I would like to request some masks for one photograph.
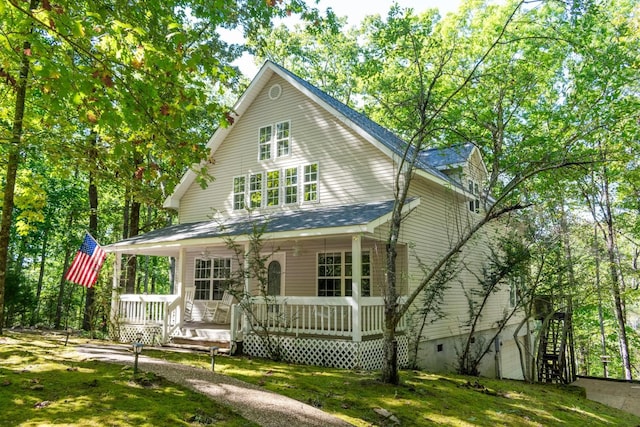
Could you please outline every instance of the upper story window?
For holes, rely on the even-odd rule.
[[[251,173],[245,176],[233,177],[233,210],[241,210],[247,208],[251,209],[296,204],[300,202],[317,202],[319,198],[319,169],[318,162],[297,167],[270,170],[263,172]],[[299,175],[302,175],[303,185],[299,184]]]
[[[468,190],[472,198],[469,201],[469,211],[476,213],[480,213],[480,196],[479,185],[476,181],[469,179],[468,182]]]
[[[287,156],[291,154],[290,149],[290,126],[289,122],[282,122],[276,124],[276,141],[277,157]]]
[[[286,168],[284,171],[284,181],[283,185],[284,191],[284,204],[293,204],[297,203],[298,199],[298,170],[297,166],[292,168]]]
[[[271,159],[272,155],[271,147],[272,145],[272,129],[271,125],[266,127],[260,128],[259,133],[259,160],[266,160]]]
[[[249,206],[252,208],[258,208],[262,206],[263,194],[263,173],[258,173],[254,174],[249,174]]]
[[[246,187],[245,183],[245,179],[244,175],[239,177],[235,177],[233,183],[233,206],[234,210],[245,209],[245,191]]]
[[[274,170],[266,172],[266,206],[280,206],[280,170]]]
[[[291,155],[290,126],[290,121],[283,121],[275,124],[263,127],[259,129],[259,160],[261,161],[274,159]]]
[[[304,196],[303,200],[306,202],[314,202],[318,201],[318,163],[312,163],[314,164],[304,165],[304,183],[303,188]]]
[[[509,306],[510,308],[514,308],[517,306],[518,302],[518,291],[516,282],[512,281],[509,285]]]

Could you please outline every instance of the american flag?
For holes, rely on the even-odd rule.
[[[86,233],[83,242],[72,263],[65,275],[65,279],[71,282],[90,288],[96,283],[99,271],[106,257],[106,253],[93,238],[90,234]]]

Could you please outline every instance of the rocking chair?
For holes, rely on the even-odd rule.
[[[233,295],[227,291],[224,291],[223,295],[221,300],[216,300],[205,303],[205,308],[204,312],[203,317],[208,319],[210,317],[212,322],[216,323],[217,317],[223,316],[221,323],[228,323],[231,306],[233,302]]]

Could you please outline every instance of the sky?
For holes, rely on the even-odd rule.
[[[313,6],[323,12],[330,7],[337,16],[346,16],[348,19],[347,26],[354,26],[360,23],[364,17],[368,15],[378,14],[385,16],[394,0],[321,0],[318,4]],[[443,17],[449,12],[457,10],[462,0],[395,0],[402,7],[412,7],[416,13],[432,8],[438,8]],[[259,69],[259,66],[255,65],[252,57],[245,55],[233,64],[238,65],[246,77],[253,78]],[[306,0],[311,4],[313,0]]]

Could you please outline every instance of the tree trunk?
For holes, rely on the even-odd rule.
[[[135,293],[136,287],[137,256],[132,255],[128,258],[126,270],[127,271],[126,288],[126,293]],[[140,212],[141,204],[133,199],[130,208],[129,237],[137,236],[139,234]]]
[[[63,273],[60,278],[59,290],[58,293],[55,317],[54,322],[55,329],[59,329],[62,323],[62,316],[66,281]],[[71,259],[72,252],[72,248],[70,242],[67,242],[65,246],[65,252],[63,270],[61,271],[65,272],[68,270]],[[74,215],[72,210],[68,215],[67,222],[67,229],[71,230],[73,225],[74,219]]]
[[[0,224],[0,334],[2,334],[4,326],[4,301],[6,281],[8,266],[8,254],[12,221],[17,170],[20,163],[24,113],[30,66],[30,56],[26,53],[30,51],[31,45],[29,41],[25,40],[22,47],[20,72],[17,84],[14,117],[12,127],[12,133],[8,151],[2,210],[2,216]],[[30,13],[37,8],[39,0],[31,0],[29,5]],[[32,33],[31,27],[28,33]]]
[[[600,271],[600,258],[598,246],[597,231],[597,223],[594,227],[594,250],[595,272],[595,276],[598,304],[598,312],[600,332],[601,350],[602,350],[601,357],[603,368],[603,374],[604,378],[608,378],[608,365],[607,367],[608,360],[606,342],[606,337],[604,325],[604,316],[602,302]]]
[[[95,174],[92,169],[89,174],[89,185],[88,192],[90,208],[89,225],[89,232],[93,237],[97,236],[98,226],[98,193],[95,181]],[[85,302],[85,307],[83,321],[83,329],[86,331],[93,331],[94,306],[95,294],[95,287],[90,287],[86,289]],[[91,138],[91,157],[94,161],[94,164],[97,163],[97,153],[96,149],[97,141],[97,134],[92,133]]]
[[[573,339],[573,325],[572,321],[573,309],[573,295],[569,293],[564,295],[566,299],[565,320],[563,324],[563,337],[561,349],[561,359],[560,363],[564,366],[566,375],[564,379],[567,383],[575,381],[575,353]],[[567,222],[567,216],[563,203],[561,207],[561,225],[564,251],[566,263],[568,268],[569,286],[570,290],[575,288],[576,283],[571,243],[569,236],[569,228]],[[566,351],[568,351],[568,359]]]
[[[608,179],[606,166],[605,165],[603,176],[603,186],[607,228],[605,234],[611,279],[611,288],[614,304],[614,309],[617,322],[620,353],[623,365],[623,369],[625,374],[625,379],[632,380],[632,375],[628,341],[626,333],[626,322],[624,304],[621,294],[621,279],[618,268],[617,255],[617,247],[615,239],[615,231],[612,214]]]
[[[397,250],[397,243],[399,235],[402,218],[401,213],[404,199],[399,202],[397,201],[394,210],[389,238],[386,249],[387,261],[385,299],[384,318],[385,326],[383,338],[383,347],[384,357],[383,366],[381,374],[381,380],[386,383],[393,384],[399,384],[398,359],[397,351],[396,326],[398,322],[397,297],[397,274],[396,270]]]
[[[44,277],[46,257],[46,251],[49,233],[49,229],[45,227],[44,234],[42,239],[41,254],[40,263],[39,274],[36,293],[36,305],[32,313],[31,322],[31,326],[35,326],[39,321],[40,298],[42,290]]]

